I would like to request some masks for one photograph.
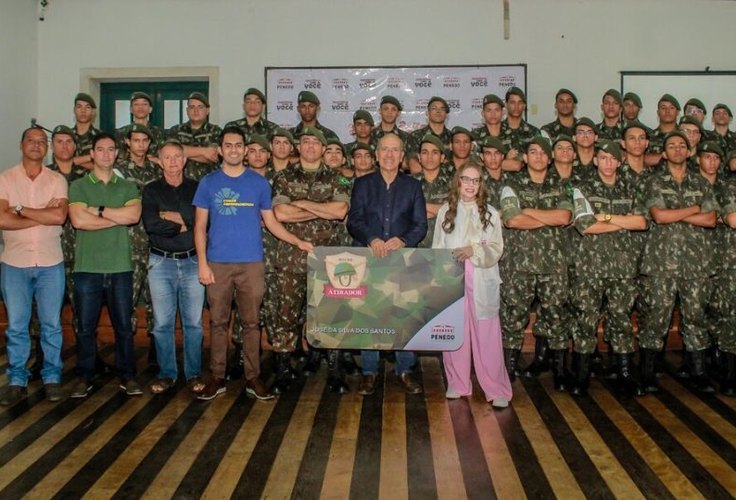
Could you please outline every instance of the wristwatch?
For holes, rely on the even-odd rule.
[[[17,204],[15,207],[15,211],[18,216],[22,215],[22,210],[23,212],[24,206],[21,204]]]
[[[605,214],[604,218],[604,222],[609,223],[611,222],[612,218],[612,214]]]
[[[105,206],[99,206],[98,209],[98,217],[102,218],[103,217],[103,213],[105,209]]]

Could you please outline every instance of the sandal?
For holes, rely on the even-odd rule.
[[[153,383],[151,384],[150,389],[153,394],[162,394],[170,390],[174,386],[175,382],[172,378],[164,378],[162,379],[158,379]]]
[[[189,389],[193,394],[197,395],[202,393],[206,386],[200,377],[196,376],[191,378],[187,381],[187,385]]]

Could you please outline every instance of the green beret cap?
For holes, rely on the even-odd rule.
[[[297,144],[292,134],[287,130],[283,128],[279,127],[273,131],[271,138],[276,137],[284,137],[288,139],[292,144],[293,145]]]
[[[298,104],[305,102],[312,103],[316,105],[320,105],[320,101],[318,97],[313,92],[309,91],[301,91],[298,95]]]
[[[576,95],[570,90],[565,88],[560,88],[557,92],[555,96],[555,100],[556,99],[561,95],[566,94],[571,96],[573,100],[573,101],[576,105],[578,102]]]
[[[642,129],[645,133],[647,138],[649,138],[649,128],[642,123],[638,120],[630,120],[624,122],[622,132],[622,138],[628,130],[634,128]]]
[[[327,146],[327,141],[322,131],[316,127],[312,127],[308,126],[303,129],[301,134],[300,139],[306,136],[310,136],[315,137],[321,142],[323,146]],[[312,101],[307,101],[310,102]]]
[[[597,125],[589,118],[587,117],[580,117],[576,122],[574,126],[574,130],[577,131],[578,126],[582,126],[581,125],[591,128],[597,135],[599,132]]]
[[[360,109],[353,114],[353,124],[358,120],[363,120],[367,122],[370,126],[374,126],[375,123],[371,113],[366,110]]]
[[[343,154],[343,156],[347,156],[346,151],[344,145],[340,140],[333,137],[331,137],[326,140],[328,146],[331,145],[335,145],[339,146]]]
[[[575,144],[572,138],[569,136],[565,134],[560,134],[553,140],[552,145],[553,149],[555,145],[560,142],[567,142],[573,145]]]
[[[610,89],[609,89],[604,93],[603,98],[607,97],[605,96],[610,96],[614,98],[619,105],[622,105],[623,101],[621,94],[618,90],[612,88]]]
[[[451,136],[453,137],[458,134],[463,134],[467,135],[470,139],[471,141],[473,140],[473,136],[471,132],[467,129],[461,126],[456,126],[452,128],[451,132]]]
[[[483,99],[483,106],[488,105],[486,104],[494,103],[500,105],[502,108],[505,107],[505,102],[498,96],[494,94],[487,94]]]
[[[134,101],[138,99],[146,99],[152,107],[153,103],[151,96],[146,93],[141,91],[137,91],[132,94],[130,100],[131,104]]]
[[[391,104],[397,107],[399,111],[403,111],[403,108],[400,102],[396,97],[389,95],[384,95],[380,101],[380,105],[387,104],[385,103]]]
[[[667,102],[671,103],[679,112],[681,109],[680,104],[676,98],[670,94],[665,94],[659,99],[658,104],[662,102]]]
[[[641,108],[643,107],[641,99],[636,93],[632,92],[626,92],[623,97],[623,101],[629,101],[629,100],[633,102],[637,105],[637,107]]]
[[[437,96],[432,96],[429,101],[427,105],[428,110],[434,102],[439,102],[443,104],[445,111],[445,112],[449,112],[449,106],[446,100],[441,97]]]
[[[623,158],[623,154],[621,148],[617,142],[606,139],[602,139],[596,142],[596,147],[597,151],[603,151],[613,156],[620,162]]]
[[[505,155],[507,153],[507,149],[500,139],[491,136],[487,136],[478,142],[478,146],[482,149],[487,148],[491,148],[496,149]]]
[[[207,108],[211,107],[208,99],[203,93],[199,92],[193,92],[189,95],[188,99],[191,100],[193,99],[202,102]]]
[[[544,151],[547,156],[551,158],[552,154],[552,148],[550,143],[548,139],[542,136],[534,136],[531,140],[527,146],[527,154],[531,145],[537,145],[541,147]]]
[[[678,137],[683,138],[685,142],[688,149],[690,148],[690,143],[688,138],[686,134],[679,130],[673,130],[675,131],[668,132],[665,136],[663,140],[663,147],[666,147],[667,143],[670,139],[674,137]]]
[[[513,86],[515,87],[512,87],[506,92],[505,99],[508,103],[508,101],[511,95],[516,95],[520,97],[525,104],[527,101],[525,93],[520,88]]]
[[[126,135],[126,137],[130,139],[133,133],[145,133],[151,141],[153,138],[152,133],[148,127],[140,124],[135,123],[131,125],[131,126]]]
[[[713,141],[706,141],[699,144],[698,147],[698,154],[705,152],[709,152],[718,154],[721,159],[723,159],[725,155],[723,150],[717,142]]]
[[[169,145],[177,146],[179,148],[183,150],[184,145],[177,139],[172,137],[165,140],[159,149],[159,155],[161,150],[162,150],[164,146]]]
[[[722,103],[719,103],[714,106],[713,111],[714,112],[719,109],[723,109],[727,112],[730,117],[734,117],[730,109],[726,104]]]
[[[266,98],[263,92],[256,88],[248,88],[245,92],[243,96],[244,101],[248,95],[254,95],[258,97],[263,103],[266,103]]]
[[[686,124],[697,126],[702,136],[704,134],[704,130],[701,123],[694,117],[689,115],[684,115],[680,120],[679,125]]]
[[[357,142],[353,147],[352,149],[351,156],[355,154],[356,151],[360,150],[364,150],[370,152],[373,157],[374,152],[370,145],[368,144]]]
[[[259,145],[265,149],[269,152],[271,152],[271,147],[269,142],[265,136],[258,134],[253,134],[249,136],[246,142],[246,145],[255,144]]]
[[[52,134],[52,138],[58,135],[67,135],[71,137],[76,143],[76,137],[73,131],[70,127],[63,125],[58,125],[53,129]]]
[[[438,137],[433,134],[428,133],[421,139],[420,148],[422,144],[429,143],[435,145],[439,149],[442,154],[446,154],[446,147]]]
[[[81,101],[88,103],[93,109],[97,109],[97,106],[95,101],[93,97],[87,93],[81,92],[75,96],[74,102]]]
[[[704,112],[702,113],[707,113],[706,107],[705,106],[702,101],[696,98],[690,98],[685,105],[685,109],[689,106],[694,106]]]

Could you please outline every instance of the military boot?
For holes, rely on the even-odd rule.
[[[680,366],[676,369],[675,375],[677,378],[685,380],[691,378],[691,353],[683,349],[682,354],[682,362]]]
[[[340,350],[341,362],[342,368],[345,374],[353,376],[360,375],[361,373],[360,367],[356,363],[353,355],[353,351],[349,350]]]
[[[566,391],[569,387],[569,383],[567,379],[566,368],[566,361],[567,349],[561,349],[559,350],[551,350],[551,360],[553,375],[554,388],[559,391]],[[589,371],[589,363],[587,368]]]
[[[536,336],[535,353],[532,363],[523,371],[523,376],[527,378],[535,378],[550,368],[549,363],[549,359],[550,353],[548,341],[546,337]]]
[[[630,396],[639,397],[645,394],[636,380],[633,375],[632,365],[631,367],[632,358],[632,354],[616,354],[616,363],[618,370],[618,374],[616,380],[617,386],[621,391]]]
[[[349,392],[349,387],[345,381],[345,377],[341,369],[341,358],[340,351],[335,349],[331,349],[327,351],[328,373],[327,383],[331,392],[342,394]]]
[[[715,389],[706,373],[705,366],[705,361],[706,349],[690,352],[691,368],[691,373],[690,378],[693,388],[700,392],[709,393],[715,392]]]
[[[506,368],[510,381],[514,382],[517,376],[519,376],[521,373],[518,363],[521,352],[520,349],[504,348],[504,360]]]
[[[574,352],[573,355],[573,365],[575,369],[573,384],[570,393],[577,396],[583,396],[587,395],[587,391],[590,383],[590,371],[592,358],[591,354]],[[557,371],[557,367],[555,367],[555,374]],[[554,351],[555,355],[558,351]]]
[[[720,388],[721,394],[732,397],[736,395],[736,354],[726,352],[722,352],[723,362],[723,370]]]
[[[41,378],[41,371],[43,367],[44,360],[44,356],[41,344],[40,336],[32,336],[31,338],[34,344],[34,352],[35,356],[34,362],[29,369],[29,381],[40,380]]]
[[[306,362],[302,369],[302,373],[306,376],[310,376],[316,374],[319,370],[321,363],[322,354],[320,350],[313,347],[308,350]]]
[[[274,352],[273,355],[275,379],[271,389],[274,394],[282,394],[288,391],[294,378],[294,375],[291,366],[290,353]]]
[[[238,380],[244,377],[244,366],[243,347],[242,343],[235,343],[234,341],[235,348],[231,356],[226,375],[226,380]]]
[[[604,378],[608,380],[616,380],[620,374],[620,370],[618,364],[619,359],[619,355],[615,354],[610,346],[609,347],[607,357],[608,364],[607,368],[605,372]]]
[[[642,390],[647,393],[656,393],[660,390],[656,379],[655,368],[655,362],[659,352],[649,349],[642,348],[640,351],[640,363],[639,363],[641,378]]]
[[[708,349],[709,355],[707,361],[709,361],[707,368],[707,373],[714,379],[720,379],[724,370],[725,361],[724,352],[714,345]]]

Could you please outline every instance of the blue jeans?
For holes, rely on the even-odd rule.
[[[32,302],[36,301],[38,318],[40,323],[40,338],[44,359],[41,375],[44,383],[59,383],[62,369],[61,350],[63,340],[61,326],[61,309],[63,301],[65,280],[63,263],[51,266],[21,268],[2,263],[0,285],[7,311],[8,325],[6,332],[8,363],[8,385],[26,386],[28,382],[28,372],[26,366],[30,353],[30,341],[29,326],[31,318]]]
[[[77,375],[91,381],[95,374],[97,328],[104,299],[107,306],[115,337],[115,358],[117,374],[124,380],[132,379],[135,375],[135,357],[131,316],[133,311],[132,296],[132,271],[116,273],[95,273],[77,272],[73,273],[74,301],[78,321],[77,338]]]
[[[378,373],[379,357],[379,351],[375,350],[363,350],[361,353],[361,363],[363,375],[375,375]],[[414,352],[408,351],[395,351],[396,359],[395,372],[400,375],[410,371],[415,362],[415,356]]]
[[[155,340],[157,360],[160,367],[159,378],[177,379],[175,336],[175,324],[178,305],[181,318],[183,333],[184,374],[187,381],[200,375],[201,365],[203,333],[202,326],[202,314],[205,296],[205,287],[199,283],[198,272],[198,261],[196,256],[184,259],[176,259],[150,254],[148,264],[148,278],[151,295],[154,319],[153,335]]]

